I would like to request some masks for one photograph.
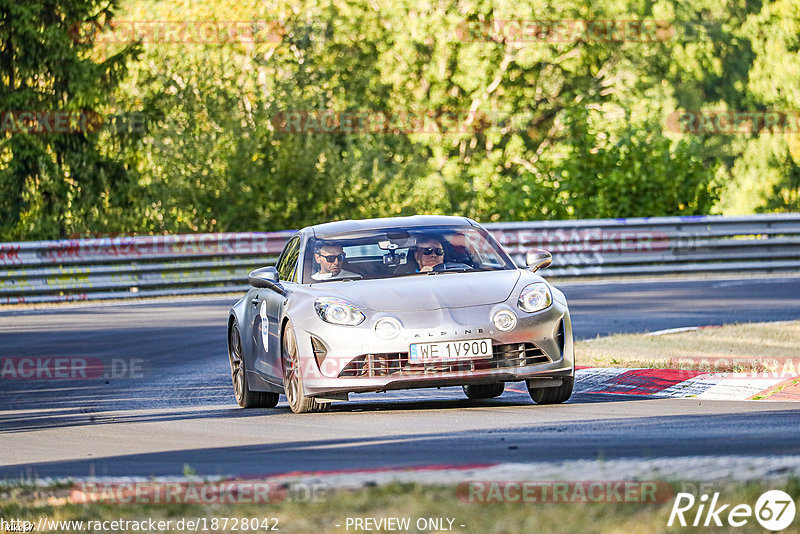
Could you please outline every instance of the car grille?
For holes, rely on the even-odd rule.
[[[377,377],[394,375],[403,376],[417,376],[432,375],[444,373],[461,372],[501,369],[506,369],[550,362],[550,358],[533,343],[515,343],[494,345],[492,358],[452,362],[440,362],[409,365],[407,352],[382,353],[361,355],[348,363],[338,376],[343,377]]]

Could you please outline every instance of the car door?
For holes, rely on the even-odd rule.
[[[282,307],[286,296],[270,289],[262,288],[257,291],[251,302],[256,308],[256,312],[253,316],[253,353],[255,357],[254,367],[265,380],[279,385],[283,383],[283,370],[281,358],[280,321]],[[280,256],[276,265],[282,285],[288,290],[296,281],[301,240],[299,234],[290,239]]]

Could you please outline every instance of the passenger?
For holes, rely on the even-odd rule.
[[[435,237],[421,237],[412,249],[417,266],[417,272],[431,272],[435,266],[443,263],[445,251],[441,241]]]
[[[343,263],[346,256],[341,245],[333,243],[322,243],[316,245],[314,258],[318,269],[311,277],[315,280],[325,280],[334,278],[359,277],[356,273],[343,269]]]

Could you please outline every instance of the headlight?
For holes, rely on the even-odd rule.
[[[333,324],[354,326],[359,324],[365,320],[365,316],[358,308],[344,300],[336,298],[323,297],[316,300],[314,304],[317,314],[325,321]]]
[[[517,323],[517,319],[516,315],[512,312],[508,310],[500,310],[495,314],[493,318],[493,322],[495,326],[498,330],[505,331],[511,330],[515,327]]]
[[[530,313],[542,310],[548,308],[552,303],[552,296],[549,287],[544,283],[538,282],[529,285],[524,288],[521,293],[518,300],[518,307],[522,310]]]
[[[402,327],[400,323],[395,319],[387,317],[381,319],[376,323],[375,328],[376,334],[383,339],[387,340],[396,338],[400,334]]]

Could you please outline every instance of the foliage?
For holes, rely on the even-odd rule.
[[[798,136],[682,134],[665,130],[666,117],[673,111],[798,109],[798,9],[795,0],[765,2],[662,0],[606,3],[490,0],[303,0],[290,4],[249,0],[195,4],[148,0],[127,0],[118,19],[140,21],[269,21],[270,39],[210,42],[76,43],[68,38],[68,21],[110,21],[118,6],[76,0],[18,5],[2,0],[2,99],[5,109],[87,109],[145,117],[144,129],[65,135],[5,134],[0,156],[0,239],[34,239],[95,232],[148,233],[287,229],[333,219],[428,213],[463,214],[485,221],[669,215],[798,209]],[[279,118],[289,112],[387,112],[434,117],[432,124],[443,127],[442,113],[457,113],[457,127],[446,132],[411,128],[382,132],[284,132]],[[652,38],[605,39],[577,33],[566,39],[515,38],[496,21],[661,20]]]
[[[563,146],[563,153],[557,159],[538,166],[535,170],[520,177],[525,195],[510,195],[498,203],[510,207],[512,218],[520,219],[533,210],[545,208],[539,217],[552,219],[634,217],[706,214],[718,199],[717,165],[703,163],[698,156],[701,152],[695,141],[683,140],[675,142],[664,136],[658,123],[636,124],[628,118],[622,119],[619,132],[609,136],[601,113],[591,113],[585,108],[577,108],[566,114],[564,128],[571,142]],[[547,199],[543,203],[534,199]]]
[[[106,227],[109,223],[109,214],[126,206],[129,199],[119,198],[131,176],[121,161],[103,154],[92,118],[107,105],[109,96],[126,72],[126,62],[136,54],[136,45],[126,47],[102,62],[97,62],[88,57],[92,45],[73,38],[75,25],[99,16],[112,18],[116,3],[91,0],[73,0],[58,2],[35,0],[20,3],[12,0],[0,0],[0,100],[4,112],[36,112],[53,113],[74,112],[89,119],[80,133],[16,133],[4,130],[0,139],[0,234],[5,239],[63,237],[77,227]]]

